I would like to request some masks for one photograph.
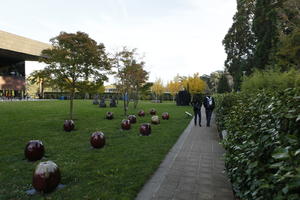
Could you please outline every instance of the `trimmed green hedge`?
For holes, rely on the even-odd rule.
[[[300,92],[298,88],[276,91],[263,91],[251,93],[244,93],[217,95],[216,100],[218,105],[216,109],[218,126],[222,130],[226,129],[228,132],[228,138],[222,142],[226,150],[225,158],[227,171],[233,185],[234,190],[237,196],[244,200],[300,200]]]
[[[238,94],[236,93],[227,93],[223,94],[216,94],[214,95],[216,103],[216,120],[218,131],[226,130],[225,129],[225,118],[230,112],[233,106],[237,104]]]

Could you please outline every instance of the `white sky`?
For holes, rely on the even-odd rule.
[[[187,76],[197,72],[201,74],[209,74],[214,71],[224,69],[224,63],[226,56],[222,43],[224,37],[232,23],[232,18],[236,9],[236,0],[84,0],[7,0],[1,1],[0,24],[0,29],[12,33],[44,42],[49,43],[49,39],[56,36],[62,31],[71,32],[82,31],[87,33],[98,42],[104,43],[110,53],[124,46],[131,48],[137,48],[139,53],[145,56],[146,70],[150,72],[150,81],[155,81],[156,78],[162,78],[165,83],[178,74]],[[34,69],[34,64],[30,63],[27,73]]]

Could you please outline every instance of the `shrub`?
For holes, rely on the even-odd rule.
[[[300,92],[299,88],[288,89],[275,91],[273,90],[264,90],[259,92],[247,93],[229,94],[215,98],[226,107],[217,109],[217,116],[223,116],[219,119],[225,120],[222,125],[228,132],[228,138],[222,142],[226,150],[225,159],[227,171],[232,183],[235,192],[237,196],[244,200],[281,200],[285,199],[292,200],[300,199],[300,114]],[[227,103],[226,98],[230,99],[234,98],[233,105]]]
[[[225,128],[225,118],[229,113],[232,107],[232,106],[236,105],[237,100],[238,96],[236,93],[228,93],[224,94],[215,94],[214,96],[216,103],[216,120],[218,131],[224,130]]]
[[[251,92],[263,89],[266,89],[281,90],[289,88],[298,87],[300,86],[300,72],[294,69],[290,69],[292,70],[285,72],[281,72],[278,70],[272,70],[262,71],[256,70],[253,74],[248,77],[246,77],[242,83],[241,90],[244,92]]]

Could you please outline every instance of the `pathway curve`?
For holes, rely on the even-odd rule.
[[[224,171],[225,167],[222,158],[224,151],[223,147],[219,143],[219,138],[215,124],[214,115],[212,117],[212,126],[208,127],[204,126],[205,124],[204,110],[202,110],[202,127],[194,126],[193,119],[190,123],[166,157],[150,180],[145,184],[135,200],[209,200],[234,200],[231,185]]]

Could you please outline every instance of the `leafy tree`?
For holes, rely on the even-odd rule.
[[[199,93],[203,93],[206,87],[206,83],[201,79],[198,73],[195,73],[192,77],[190,76],[183,80],[183,86],[189,93],[193,95]]]
[[[260,1],[256,1],[255,5],[255,9],[253,23],[253,27],[252,29],[255,35],[256,41],[257,41],[255,46],[254,53],[253,63],[256,68],[261,69],[265,69],[269,65],[274,64],[274,57],[276,52],[278,39],[278,35],[277,20],[278,16],[275,8],[279,6],[282,1],[272,0],[264,0]]]
[[[51,85],[52,81],[50,77],[49,76],[48,72],[44,70],[35,70],[29,75],[28,80],[30,84],[37,84],[38,86],[38,94],[39,98],[44,98],[44,91],[45,87],[47,87]]]
[[[292,33],[282,38],[281,39],[279,46],[280,47],[278,53],[277,52],[278,65],[281,69],[282,71],[286,71],[291,68],[295,68],[300,69],[300,27],[299,29],[295,29]]]
[[[212,72],[210,75],[210,82],[211,88],[209,89],[213,92],[217,92],[217,89],[219,81],[221,77],[224,72],[222,71],[214,71],[216,72]]]
[[[181,90],[182,86],[181,82],[174,80],[175,81],[171,81],[167,84],[166,89],[169,91],[173,98],[173,102],[174,101],[177,93]]]
[[[103,81],[94,82],[88,81],[81,81],[79,82],[78,83],[78,87],[77,89],[79,93],[85,94],[85,98],[89,99],[89,94],[93,94],[102,93],[105,91],[105,88],[103,84]]]
[[[111,68],[109,60],[105,51],[105,47],[103,43],[98,44],[85,33],[83,32],[71,33],[61,32],[59,35],[51,39],[52,48],[44,50],[42,52],[43,57],[41,61],[49,65],[44,69],[55,83],[69,91],[70,95],[70,119],[73,119],[73,101],[76,90],[82,86],[82,81],[88,81],[92,83],[98,83],[107,80],[107,74]]]
[[[139,97],[139,93],[143,85],[144,84],[145,84],[148,79],[148,72],[144,70],[144,62],[136,63],[135,62],[130,66],[127,68],[128,77],[130,80],[131,85],[132,89],[132,94],[134,101],[134,108],[136,108],[138,104]]]
[[[300,59],[299,61],[300,55],[299,49],[300,43],[299,45],[300,31],[300,1],[296,0],[285,0],[280,7],[277,8],[278,18],[278,27],[280,28],[279,35],[279,42],[277,56],[277,65],[280,67],[281,71],[287,71],[291,68],[295,68],[300,69]]]
[[[222,93],[231,92],[230,86],[229,85],[228,80],[225,73],[223,73],[218,83],[217,93],[218,91],[218,93]]]
[[[125,99],[125,95],[130,96],[134,99],[134,108],[136,108],[138,103],[139,96],[139,92],[142,87],[143,83],[144,85],[148,79],[148,72],[144,70],[144,65],[146,64],[142,61],[138,61],[136,50],[137,49],[128,50],[125,46],[122,51],[117,53],[115,57],[115,66],[117,67],[118,71],[116,75],[116,77],[118,81],[117,88],[124,96],[124,114],[127,115],[128,106],[129,102],[129,98]]]
[[[225,37],[223,43],[227,57],[225,62],[225,66],[228,72],[233,76],[234,82],[234,86],[235,90],[238,90],[241,82],[241,78],[244,70],[247,75],[251,73],[253,67],[252,62],[253,52],[255,48],[256,41],[255,36],[252,30],[252,27],[255,9],[255,0],[237,0],[237,11],[233,18],[233,23]]]
[[[228,71],[233,77],[235,90],[239,90],[243,75],[249,75],[256,69],[267,69],[279,66],[283,72],[293,67],[298,67],[297,60],[297,50],[294,52],[296,46],[294,40],[297,37],[300,24],[300,4],[298,0],[263,0],[259,1],[251,0],[237,0],[237,11],[233,19],[234,21],[223,41],[227,55],[225,66]],[[287,53],[291,50],[291,54]]]
[[[205,82],[207,86],[207,88],[205,89],[211,90],[212,88],[211,78],[210,75],[205,74],[199,77],[204,81],[205,81]]]
[[[140,89],[140,94],[142,98],[143,99],[147,99],[147,97],[151,95],[151,88],[153,85],[153,83],[151,82],[146,82],[145,85],[144,83]]]
[[[158,97],[162,95],[165,90],[165,88],[164,88],[162,80],[159,78],[153,83],[153,84],[151,88],[152,91],[155,95],[157,101]]]

